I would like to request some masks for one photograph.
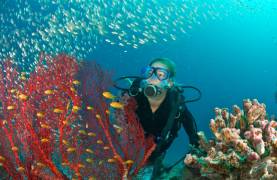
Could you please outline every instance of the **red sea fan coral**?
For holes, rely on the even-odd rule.
[[[103,71],[98,65],[93,62],[84,62],[82,70],[78,74],[78,79],[83,81],[80,88],[84,105],[90,111],[83,111],[82,117],[87,124],[88,128],[93,130],[97,135],[95,138],[99,140],[109,147],[107,151],[110,147],[110,154],[98,153],[98,160],[102,161],[104,159],[111,162],[115,161],[116,168],[116,172],[120,171],[120,177],[125,176],[130,176],[135,175],[138,171],[145,163],[147,159],[155,148],[155,144],[152,137],[146,138],[144,136],[144,131],[137,118],[135,112],[136,105],[134,99],[124,96],[119,99],[114,97],[104,97],[102,93],[106,91],[109,87],[108,85],[112,82],[108,75],[109,73]],[[115,103],[125,105],[121,108],[111,108],[108,103]],[[109,178],[114,178],[110,170]],[[95,147],[94,147],[91,149],[100,149]],[[103,163],[99,163],[101,168]],[[108,166],[112,166],[110,162]]]
[[[57,137],[58,132],[61,139],[63,132],[67,130],[62,121],[72,121],[77,118],[77,114],[70,113],[66,106],[69,102],[76,105],[80,104],[80,100],[70,88],[75,75],[78,70],[78,65],[74,59],[61,54],[55,58],[48,58],[47,63],[44,62],[42,57],[35,71],[30,74],[28,78],[26,73],[19,73],[16,66],[9,60],[4,62],[0,74],[0,83],[1,90],[0,99],[2,106],[1,123],[2,127],[0,131],[2,135],[1,141],[1,150],[6,152],[0,152],[5,160],[2,162],[3,166],[8,172],[10,176],[23,178],[25,177],[32,178],[35,172],[41,171],[50,176],[54,176],[58,178],[63,178],[64,174],[57,168],[53,159],[53,155],[56,151]]]
[[[6,171],[7,175],[16,179],[35,179],[39,178],[48,179],[92,179],[96,178],[107,179],[121,179],[134,176],[144,164],[155,147],[153,138],[145,138],[143,130],[134,112],[136,104],[130,97],[125,100],[119,98],[107,99],[101,94],[111,86],[111,75],[102,69],[94,62],[87,62],[79,65],[74,58],[64,55],[60,55],[54,58],[42,56],[34,72],[29,74],[17,71],[17,68],[10,59],[1,64],[0,75],[0,150],[0,165]],[[122,104],[120,108],[110,107],[110,102]]]

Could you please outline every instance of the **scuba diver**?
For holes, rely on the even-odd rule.
[[[152,176],[151,179],[159,179],[159,176],[166,170],[162,162],[165,156],[167,150],[177,136],[179,130],[182,125],[189,138],[189,142],[193,147],[198,147],[198,140],[196,123],[194,118],[186,106],[185,102],[191,102],[196,100],[186,101],[183,95],[183,88],[173,80],[176,74],[175,69],[175,64],[172,60],[165,58],[157,58],[150,62],[150,64],[144,68],[141,73],[142,77],[137,77],[129,76],[123,77],[119,80],[130,77],[135,79],[132,83],[129,89],[124,89],[115,85],[116,88],[123,90],[127,90],[129,95],[134,97],[137,103],[136,113],[141,124],[145,132],[146,137],[150,135],[153,136],[157,145],[156,148],[148,159],[147,166],[153,166]],[[201,94],[201,92],[196,88],[190,86],[186,86],[195,89]]]

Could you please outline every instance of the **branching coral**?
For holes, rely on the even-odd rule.
[[[5,171],[7,178],[22,179],[126,179],[136,175],[156,146],[153,137],[145,138],[143,129],[138,120],[134,111],[136,104],[133,99],[128,97],[124,101],[111,96],[109,100],[106,91],[111,85],[111,76],[93,61],[81,66],[74,58],[64,55],[59,55],[53,58],[42,56],[34,71],[30,73],[20,72],[15,64],[10,59],[0,64],[0,172]]]
[[[215,118],[210,120],[210,128],[216,139],[208,141],[203,132],[199,132],[198,134],[200,138],[200,149],[194,154],[188,154],[184,161],[187,166],[200,168],[202,176],[221,179],[239,179],[243,178],[250,179],[277,179],[277,122],[273,119],[269,120],[266,115],[266,108],[264,104],[258,102],[256,99],[252,100],[247,99],[243,101],[243,110],[238,107],[237,105],[233,106],[233,113],[229,113],[228,109],[215,108]]]

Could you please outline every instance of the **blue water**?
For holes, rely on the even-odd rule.
[[[206,21],[200,25],[195,26],[190,32],[188,36],[181,36],[175,41],[157,44],[151,44],[135,49],[130,49],[127,54],[116,48],[104,47],[99,48],[96,53],[91,55],[89,59],[94,59],[98,61],[107,68],[116,69],[115,77],[139,74],[141,68],[154,58],[159,57],[166,57],[175,61],[177,65],[177,74],[176,81],[188,85],[192,85],[198,87],[202,92],[202,99],[197,102],[189,103],[188,106],[195,118],[198,126],[198,130],[204,131],[208,137],[211,136],[209,128],[209,119],[214,118],[213,107],[226,107],[232,110],[232,106],[236,104],[242,107],[242,100],[248,98],[252,99],[256,98],[261,102],[265,103],[269,115],[276,114],[277,106],[275,97],[275,93],[277,89],[277,40],[277,25],[276,21],[277,15],[277,10],[273,8],[275,6],[268,5],[267,11],[254,14],[247,9],[242,8],[220,19]],[[183,130],[181,130],[179,136],[169,150],[165,161],[170,164],[179,159],[187,150],[188,141],[187,136]],[[185,93],[189,99],[195,94],[190,90]]]

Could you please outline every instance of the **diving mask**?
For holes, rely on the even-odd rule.
[[[148,66],[144,67],[141,71],[141,74],[143,78],[147,79],[153,76],[154,73],[156,77],[161,81],[168,79],[170,76],[170,72],[165,68],[157,67]]]

